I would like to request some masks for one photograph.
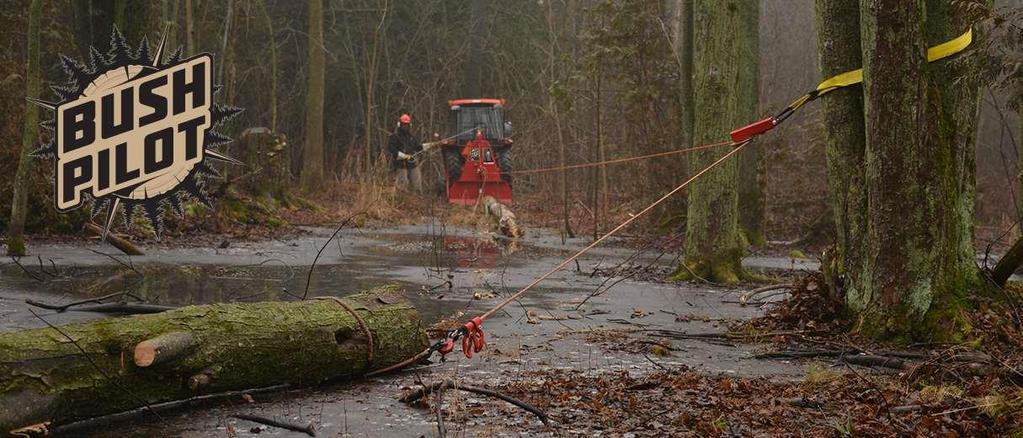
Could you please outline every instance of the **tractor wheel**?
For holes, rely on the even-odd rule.
[[[497,151],[497,162],[498,166],[501,171],[501,178],[508,183],[512,183],[513,176],[508,173],[512,171],[512,164],[510,148],[499,148]]]
[[[446,170],[449,181],[453,182],[459,180],[465,161],[464,157],[454,149],[450,151],[446,150],[443,152]]]

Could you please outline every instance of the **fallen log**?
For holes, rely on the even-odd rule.
[[[113,246],[127,255],[144,255],[143,251],[132,243],[125,239],[115,235],[107,231],[105,240]],[[85,230],[97,236],[102,238],[104,233],[103,228],[96,224],[88,221],[84,226]]]
[[[524,235],[523,231],[517,224],[515,216],[511,209],[490,196],[485,196],[482,201],[488,216],[492,218],[497,225],[501,234],[510,238],[518,238]]]
[[[427,348],[427,338],[416,310],[391,286],[343,298],[344,306],[332,300],[188,306],[156,314],[134,316],[0,334],[0,434],[23,426],[47,422],[54,426],[160,403],[233,390],[284,384],[302,386],[360,377],[371,370],[394,364]]]

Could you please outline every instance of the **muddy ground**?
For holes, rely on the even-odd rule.
[[[771,382],[804,382],[808,364],[790,361],[754,359],[753,354],[770,348],[768,344],[667,340],[647,336],[643,330],[662,329],[691,333],[723,333],[728,323],[761,315],[762,308],[738,304],[739,295],[751,287],[729,288],[697,284],[667,284],[593,275],[619,265],[643,266],[644,273],[671,269],[675,255],[632,249],[613,242],[607,247],[598,248],[486,323],[487,349],[471,361],[455,351],[448,361],[357,383],[256,395],[254,403],[237,400],[164,413],[162,422],[151,417],[78,432],[74,435],[116,436],[303,436],[275,428],[255,428],[256,424],[231,418],[233,414],[248,413],[315,425],[321,436],[437,436],[437,418],[429,408],[405,406],[396,399],[407,388],[447,378],[490,388],[509,388],[538,405],[554,406],[544,400],[544,385],[580,381],[628,381],[679,369],[719,379],[768,377]],[[399,282],[429,324],[475,316],[545,272],[589,241],[581,238],[562,242],[559,236],[534,230],[520,242],[506,242],[479,231],[428,224],[390,228],[346,230],[317,255],[334,230],[312,227],[289,239],[258,242],[225,241],[213,248],[149,248],[145,256],[126,258],[106,245],[56,244],[32,246],[32,256],[0,265],[0,331],[44,326],[27,310],[26,297],[52,303],[63,303],[127,288],[148,302],[175,305],[238,301],[287,300],[304,292],[311,264],[316,260],[308,286],[310,295],[346,295],[385,282]],[[543,426],[531,415],[502,402],[470,394],[445,392],[446,430],[451,436],[594,435],[603,430],[600,411],[582,410],[575,414],[552,414],[551,426]],[[816,268],[812,262],[772,257],[750,257],[744,263],[771,276],[786,276],[781,272]],[[665,412],[653,412],[635,425],[637,435],[661,434],[649,424],[670,425]],[[59,324],[102,317],[82,312],[43,313],[48,322]],[[627,429],[612,427],[615,436]]]

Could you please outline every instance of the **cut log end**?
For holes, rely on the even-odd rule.
[[[147,367],[161,363],[165,363],[187,354],[195,345],[195,340],[193,335],[188,332],[174,332],[159,336],[155,338],[140,342],[134,349],[134,363],[139,367]]]

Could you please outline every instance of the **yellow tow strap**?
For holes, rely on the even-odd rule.
[[[799,97],[775,116],[764,119],[734,130],[730,134],[733,143],[737,144],[741,143],[766,132],[783,122],[805,104],[835,89],[861,83],[863,79],[863,69],[859,69],[834,76],[822,82],[812,91]],[[972,28],[956,38],[928,49],[927,56],[928,62],[932,62],[946,58],[961,52],[972,43]]]
[[[962,51],[972,43],[972,28],[961,35],[954,39],[935,46],[928,49],[927,56],[928,62],[932,62],[946,58]],[[857,84],[861,83],[863,79],[863,69],[858,69],[834,76],[820,83],[816,88],[817,93],[815,97],[822,95],[835,89]],[[793,102],[793,106],[797,108],[807,101],[810,96],[808,95],[800,98]]]

